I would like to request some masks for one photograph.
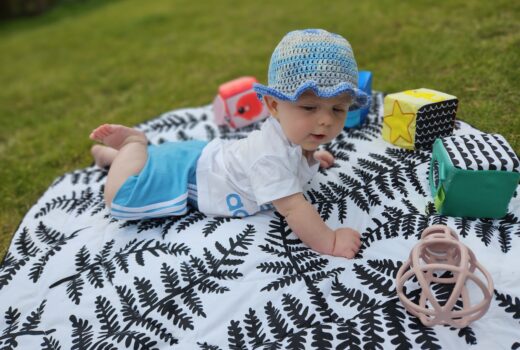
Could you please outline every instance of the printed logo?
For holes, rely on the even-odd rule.
[[[243,208],[243,204],[240,196],[236,193],[230,193],[226,198],[226,203],[228,207],[229,212],[233,215],[232,216],[238,217],[242,217],[249,216],[249,213],[244,209]]]

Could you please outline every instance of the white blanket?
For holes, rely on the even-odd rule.
[[[304,246],[277,213],[270,211],[242,219],[212,217],[193,210],[183,217],[127,222],[111,220],[102,200],[102,190],[107,171],[94,166],[59,177],[27,214],[16,231],[10,248],[0,268],[0,349],[248,349],[252,348],[273,349],[507,349],[520,348],[520,198],[518,191],[509,208],[509,214],[502,220],[465,219],[440,216],[434,213],[427,177],[430,154],[426,151],[411,152],[394,147],[381,139],[382,94],[376,94],[369,121],[362,129],[346,131],[326,147],[337,157],[335,166],[319,173],[305,195],[331,227],[350,226],[362,232],[363,246],[354,260],[319,255]],[[425,227],[438,223],[447,224],[458,232],[463,242],[470,247],[494,278],[495,290],[490,309],[484,317],[461,330],[445,326],[426,327],[405,311],[395,292],[395,275]],[[152,143],[190,138],[207,140],[217,137],[242,137],[248,130],[237,132],[214,126],[211,106],[169,112],[136,127],[147,133]],[[466,124],[457,121],[456,135],[480,133]],[[433,287],[438,298],[446,300],[449,291],[441,287]]]

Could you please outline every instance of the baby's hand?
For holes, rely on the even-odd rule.
[[[314,153],[314,159],[315,159],[320,162],[320,167],[326,169],[333,165],[334,163],[334,159],[333,155],[329,152],[324,150],[319,150]]]
[[[335,235],[335,242],[332,255],[337,256],[345,257],[349,259],[354,258],[358,251],[361,245],[360,236],[359,232],[349,228],[339,228],[334,231]]]

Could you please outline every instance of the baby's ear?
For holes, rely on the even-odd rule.
[[[264,95],[263,100],[264,98],[264,102],[268,109],[271,115],[274,116],[277,112],[278,103],[275,98],[271,97],[273,96]]]

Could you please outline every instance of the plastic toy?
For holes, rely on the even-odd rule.
[[[430,89],[421,88],[414,90],[409,90],[402,92],[386,95],[384,101],[384,115],[382,133],[383,138],[387,141],[397,146],[409,149],[430,149],[436,138],[450,136],[453,131],[455,118],[458,105],[458,99],[454,96]]]
[[[364,123],[369,112],[370,105],[363,108],[351,111],[348,112],[344,127],[349,128],[358,127]],[[359,71],[358,78],[358,87],[370,96],[372,95],[372,73],[369,71]]]
[[[267,108],[258,98],[252,87],[258,81],[253,77],[242,77],[223,84],[218,88],[218,93],[213,102],[214,117],[217,125],[227,125],[233,128],[240,128],[266,118],[269,114]]]
[[[472,135],[454,136],[436,140],[434,144],[430,165],[429,178],[431,192],[437,210],[440,214],[461,217],[500,218],[506,215],[509,203],[516,189],[520,179],[520,161],[511,147],[501,135],[483,134],[470,134]]]
[[[477,260],[474,254],[467,246],[460,242],[456,233],[448,227],[443,225],[434,225],[423,231],[420,241],[414,246],[407,261],[402,265],[397,274],[396,283],[396,289],[398,296],[406,309],[420,320],[425,326],[442,325],[448,325],[460,328],[466,327],[470,323],[482,317],[487,311],[490,305],[494,288],[491,276]],[[421,288],[418,305],[409,299],[403,290],[404,285],[413,278],[415,277]],[[442,287],[442,283],[453,286],[451,292],[442,305],[432,291],[434,285]],[[477,295],[481,297],[477,303],[470,300]],[[441,294],[447,289],[443,288]],[[475,274],[478,270],[479,274]]]

